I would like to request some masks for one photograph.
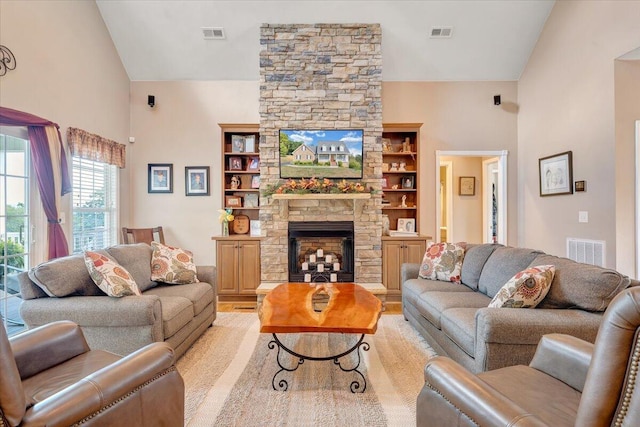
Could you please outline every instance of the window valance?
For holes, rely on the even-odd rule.
[[[71,155],[94,161],[115,165],[121,168],[125,168],[126,152],[126,145],[113,141],[77,128],[70,128],[67,131],[67,140]]]

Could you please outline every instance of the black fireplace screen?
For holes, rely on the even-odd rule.
[[[288,222],[288,256],[289,282],[354,282],[354,226],[352,221],[306,221],[302,222]]]

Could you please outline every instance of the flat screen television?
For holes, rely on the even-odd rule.
[[[279,134],[280,160],[280,177],[297,179],[314,177],[318,178],[341,179],[361,179],[363,175],[363,129],[357,129],[280,129]]]

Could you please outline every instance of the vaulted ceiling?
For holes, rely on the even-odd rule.
[[[517,80],[525,66],[554,3],[547,0],[453,1],[373,1],[369,0],[331,1],[298,0],[294,1],[262,0],[250,1],[175,0],[96,0],[97,4],[131,81],[184,80],[259,80],[260,25],[264,23],[280,24],[347,23],[380,23],[382,28],[383,81],[448,81]],[[219,40],[204,39],[202,27],[223,27],[226,38]],[[432,27],[451,27],[452,35],[447,38],[430,38]]]

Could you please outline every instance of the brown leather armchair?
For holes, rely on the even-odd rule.
[[[640,426],[640,286],[627,289],[616,296],[607,308],[594,345],[568,335],[554,334],[543,336],[529,366],[512,366],[474,375],[447,357],[434,357],[425,366],[425,385],[417,399],[417,426],[575,426],[584,427],[607,426]]]
[[[184,382],[175,367],[173,349],[166,343],[153,343],[123,358],[114,354],[99,350],[90,350],[78,325],[68,321],[60,321],[38,327],[8,339],[4,327],[0,327],[0,426],[57,426],[82,425],[182,426],[184,422]]]

